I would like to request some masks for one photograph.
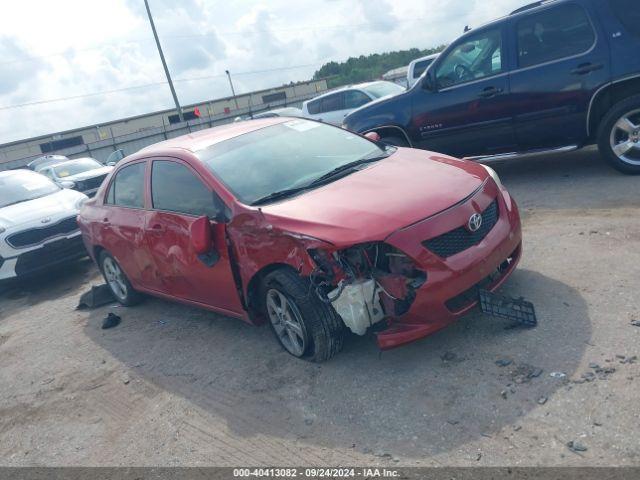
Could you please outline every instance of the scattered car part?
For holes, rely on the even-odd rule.
[[[527,327],[533,327],[537,326],[537,320],[533,304],[523,299],[516,299],[496,294],[486,290],[480,289],[479,291],[480,307],[483,313],[497,317],[515,321]]]
[[[373,279],[368,280],[359,280],[353,283],[343,287],[341,286],[329,294],[329,298],[337,297],[330,302],[345,324],[352,332],[358,335],[363,336],[370,327],[379,322],[385,317],[384,312],[380,303],[379,294],[380,290]]]
[[[110,288],[107,284],[92,286],[90,290],[82,294],[78,306],[75,308],[79,310],[86,309],[93,309],[115,301],[115,299]]]
[[[119,325],[121,321],[121,317],[111,312],[107,315],[107,316],[103,321],[102,325],[102,329],[110,329],[115,327]]]

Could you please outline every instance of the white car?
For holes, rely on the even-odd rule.
[[[91,197],[95,194],[108,174],[113,170],[113,166],[105,166],[93,158],[87,157],[88,158],[68,159],[60,163],[48,164],[42,167],[37,167],[36,171],[48,177],[56,183],[64,188],[77,190]]]
[[[402,93],[406,90],[403,87],[392,82],[382,81],[378,81],[354,85],[337,89],[314,98],[303,103],[302,114],[304,117],[336,125],[341,125],[345,117],[354,110],[364,105],[380,98],[392,96]]]
[[[82,193],[72,190],[62,188],[41,174],[28,170],[11,170],[0,172],[0,280],[29,275],[48,268],[63,264],[87,255],[76,220],[79,210],[88,197]]]
[[[438,56],[438,54],[434,54],[426,56],[414,60],[409,64],[407,72],[407,82],[408,88],[411,88],[426,71],[428,68]]]

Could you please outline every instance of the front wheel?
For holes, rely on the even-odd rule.
[[[616,169],[627,174],[640,174],[640,94],[621,101],[612,107],[605,116],[600,126],[598,137],[598,145],[600,153]]]
[[[320,362],[330,359],[343,348],[344,328],[341,320],[330,305],[321,302],[309,285],[308,280],[301,278],[295,271],[287,269],[280,269],[268,274],[263,283],[261,296],[264,313],[269,320],[272,329],[281,346],[290,354],[296,357],[315,362]]]
[[[134,290],[124,272],[113,256],[105,251],[101,251],[99,258],[99,264],[105,280],[116,300],[123,305],[128,306],[132,306],[138,303],[141,298],[139,293]]]

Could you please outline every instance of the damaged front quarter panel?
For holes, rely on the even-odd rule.
[[[242,295],[255,323],[262,323],[256,301],[256,295],[261,276],[277,268],[286,266],[293,269],[301,276],[310,280],[309,294],[316,295],[322,301],[331,305],[349,329],[356,334],[363,336],[370,327],[385,326],[381,322],[386,318],[400,316],[408,311],[415,298],[415,291],[423,285],[427,277],[406,254],[383,242],[373,242],[340,249],[328,242],[305,235],[280,229],[269,223],[267,218],[260,214],[243,213],[235,216],[227,230],[238,268]]]

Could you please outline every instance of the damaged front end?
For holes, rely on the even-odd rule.
[[[390,317],[398,317],[408,312],[416,297],[416,292],[427,280],[427,273],[420,270],[412,259],[396,248],[383,242],[371,242],[332,252],[318,249],[308,251],[317,266],[310,275],[311,285],[317,295],[323,302],[331,304],[348,328],[357,335],[364,335],[369,328],[384,328],[383,320]]]

